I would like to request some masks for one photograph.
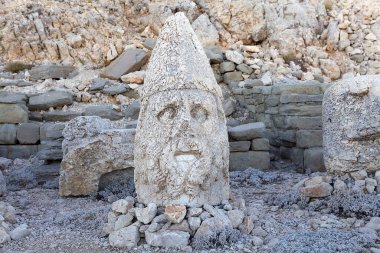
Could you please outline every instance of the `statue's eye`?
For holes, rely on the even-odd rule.
[[[192,118],[200,122],[203,122],[207,120],[208,114],[207,110],[200,105],[195,105],[191,110],[191,114]]]
[[[172,106],[169,106],[160,111],[157,116],[158,120],[162,123],[169,123],[176,117],[177,113],[177,109],[174,105],[170,105]]]

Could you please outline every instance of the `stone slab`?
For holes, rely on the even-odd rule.
[[[130,48],[124,52],[113,61],[101,72],[100,77],[112,79],[117,80],[122,76],[126,74],[131,72],[140,70],[141,67],[147,62],[149,57],[147,53],[143,49]]]

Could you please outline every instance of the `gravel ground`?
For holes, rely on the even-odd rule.
[[[285,207],[272,206],[266,203],[268,196],[290,192],[293,186],[307,176],[294,172],[262,172],[255,170],[247,170],[243,172],[231,172],[231,186],[232,194],[243,197],[246,202],[247,213],[253,217],[255,226],[253,232],[247,236],[242,236],[240,241],[232,245],[226,245],[222,248],[207,250],[201,252],[351,252],[372,252],[370,251],[361,251],[365,248],[378,247],[375,243],[379,243],[379,235],[363,228],[368,221],[370,217],[355,218],[338,217],[327,210],[311,211],[301,208],[295,204]],[[146,245],[141,245],[130,251],[110,248],[107,238],[100,238],[99,234],[102,223],[106,220],[106,215],[110,208],[110,203],[93,197],[73,198],[60,198],[57,189],[48,189],[35,188],[14,192],[10,192],[0,200],[8,202],[16,208],[18,223],[27,223],[32,232],[29,236],[20,240],[7,243],[0,248],[0,252],[8,253],[23,252],[63,252],[67,253],[82,252],[175,252],[171,250],[152,248]],[[359,234],[353,234],[357,229],[361,230]]]

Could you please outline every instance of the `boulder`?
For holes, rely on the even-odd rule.
[[[151,222],[156,215],[157,213],[157,205],[153,203],[149,203],[146,208],[135,208],[135,212],[137,220],[145,224],[147,224]]]
[[[103,174],[118,170],[130,170],[133,166],[133,147],[135,131],[132,129],[109,129],[112,123],[108,120],[97,117],[78,117],[69,121],[63,132],[65,138],[62,145],[64,155],[61,164],[59,192],[61,196],[76,196],[93,194],[97,192],[100,178]]]
[[[139,70],[148,60],[149,56],[143,49],[130,48],[125,51],[113,61],[101,72],[100,77],[112,79],[117,80],[122,76],[128,73]]]
[[[182,205],[170,205],[165,207],[165,211],[164,213],[167,220],[173,223],[179,224],[185,217],[186,215],[186,206]]]

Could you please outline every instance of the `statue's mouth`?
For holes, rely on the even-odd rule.
[[[186,163],[190,164],[190,163],[194,162],[194,161],[199,159],[201,155],[200,151],[196,150],[182,151],[178,150],[174,153],[174,157],[177,162]]]

